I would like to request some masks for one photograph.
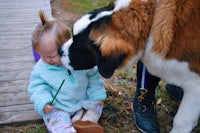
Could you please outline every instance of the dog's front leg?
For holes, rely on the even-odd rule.
[[[190,133],[192,131],[193,127],[197,125],[197,123],[200,113],[200,88],[193,88],[193,89],[185,91],[184,94],[183,98],[177,113],[174,119],[173,123],[173,127],[170,133]]]

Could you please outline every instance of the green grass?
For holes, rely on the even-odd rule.
[[[67,0],[69,1],[63,0],[57,0],[62,3],[67,3],[68,7],[68,9],[66,9],[75,13],[82,14],[84,14],[93,10],[94,9],[100,8],[105,6],[109,4],[112,0]]]

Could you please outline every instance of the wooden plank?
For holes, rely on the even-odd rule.
[[[33,110],[34,110],[34,106],[33,108],[32,104],[24,104],[22,105],[16,105],[4,107],[5,108],[0,107],[0,113],[11,112],[20,111]]]
[[[29,98],[27,90],[26,91],[22,91],[14,93],[13,92],[9,93],[2,93],[0,99],[0,105],[2,105],[6,107],[6,106],[15,105],[23,104],[32,103],[30,100],[30,96]],[[16,87],[15,89],[17,89]]]
[[[0,44],[4,44],[3,45],[1,49],[2,50],[10,50],[10,52],[18,52],[15,50],[28,49],[26,50],[31,51],[32,47],[31,49],[31,43],[23,43],[27,45],[28,46],[22,45],[17,45],[21,43],[16,43],[12,42],[12,43],[9,44],[11,45],[7,45],[3,43]]]
[[[17,0],[7,1],[1,0],[1,7],[9,6],[7,7],[11,6],[15,8],[19,8],[23,9],[23,7],[34,7],[32,8],[37,7],[45,7],[50,5],[48,4],[50,4],[48,0],[43,0],[43,2],[42,2],[39,0]]]
[[[2,58],[6,58],[7,56],[20,55],[30,55],[32,53],[31,46],[29,46],[27,50],[27,48],[23,48],[19,49],[16,51],[16,49],[10,50],[12,49],[4,49],[4,50],[0,52],[0,57]],[[1,69],[1,64],[0,67]],[[30,43],[29,45],[31,45]],[[3,63],[2,65],[4,65]]]
[[[23,39],[19,37],[18,39],[16,36],[14,40],[11,36],[10,38],[6,37],[3,39],[3,36],[1,41],[0,39],[1,44],[0,48],[2,49],[4,45],[2,45],[2,43],[8,46],[11,44],[9,43],[12,43],[16,45],[17,43],[18,45],[17,46],[21,45],[19,44],[25,45],[26,43],[26,45],[30,43],[31,43],[31,35],[29,35],[23,38],[26,38],[22,40]],[[29,34],[31,34],[30,32]]]
[[[0,95],[4,93],[11,93],[11,92],[15,93],[23,91],[26,91],[28,87],[29,81],[29,77],[28,79],[16,80],[9,80],[9,79],[6,81],[0,81],[0,89],[1,87],[0,91]]]
[[[0,40],[4,40],[5,39],[10,38],[14,40],[15,39],[21,39],[26,38],[27,40],[30,36],[30,31],[29,34],[24,34],[18,35],[20,34],[16,34],[13,36],[8,35],[10,34],[5,34],[0,36]]]
[[[13,105],[25,104],[29,103],[27,104],[32,104],[32,102],[31,102],[29,97],[27,93],[27,91],[20,91],[22,92],[12,93],[5,93],[1,94],[0,100],[1,98],[0,105],[4,105],[5,107]]]
[[[1,23],[4,25],[9,25],[9,24],[13,25],[14,23],[15,26],[20,25],[22,25],[27,23],[34,24],[39,22],[36,20],[34,21],[26,21],[28,22],[23,21],[19,22],[20,21],[16,22],[18,21],[12,21],[8,22],[10,21],[6,22]]]
[[[33,59],[32,58],[33,56],[29,54],[30,55],[24,55],[22,58],[22,55],[10,56],[6,56],[6,58],[2,58],[0,61],[0,63],[4,63],[17,62],[21,61],[21,62],[25,61],[29,61]]]
[[[13,17],[15,16],[11,17],[6,17],[8,16],[4,17],[2,17],[1,16],[0,23],[10,22],[17,21],[15,22],[20,22],[24,21],[25,18],[27,22],[38,21],[39,17],[38,18],[36,17],[31,17],[23,15],[24,16],[17,16]],[[7,19],[2,19],[5,18]]]
[[[36,113],[34,109],[29,108],[29,106],[32,104],[28,104],[27,106],[25,105],[21,106],[17,105],[13,107],[8,108],[10,107],[8,105],[7,109],[10,110],[10,111],[0,113],[1,119],[0,124],[6,124],[14,122],[16,122],[17,119],[17,122],[20,122],[34,120],[38,120],[42,118]],[[13,108],[17,108],[19,110],[12,111]],[[27,107],[27,110],[22,110],[23,108],[26,109]],[[0,107],[0,110],[2,110],[2,107]]]
[[[18,34],[22,33],[26,32],[24,33],[29,32],[29,33],[33,31],[34,31],[35,27],[26,26],[25,28],[24,25],[22,29],[21,27],[17,27],[15,26],[14,28],[14,25],[12,29],[12,27],[9,27],[9,31],[7,27],[6,29],[5,27],[1,29],[0,30],[0,35],[3,34],[12,34],[10,35],[15,34],[18,32],[20,33]]]
[[[2,81],[7,81],[7,79],[14,80],[16,80],[29,79],[30,75],[32,69],[28,68],[30,69],[16,70],[18,71],[11,71],[1,72],[0,79]]]
[[[51,15],[52,13],[48,11],[48,8],[44,8],[46,7],[42,8],[38,8],[30,9],[31,8],[25,9],[14,9],[16,10],[11,9],[13,10],[9,9],[2,9],[4,10],[0,9],[0,16],[7,16],[11,14],[11,15],[16,16],[17,15],[16,12],[19,14],[22,14],[23,16],[23,14],[30,17],[33,16],[38,16],[38,14],[39,10],[43,10],[48,17],[49,17],[53,16]],[[7,11],[5,10],[9,10],[10,11]],[[30,15],[27,15],[28,14]]]
[[[33,29],[27,29],[21,28],[21,30],[17,30],[13,29],[8,31],[0,31],[0,36],[9,36],[7,37],[12,36],[26,35],[30,36],[30,32],[31,33],[35,30]],[[5,40],[0,40],[3,41]]]
[[[28,84],[21,83],[23,84],[16,84],[12,86],[13,85],[7,86],[3,86],[3,89],[0,89],[0,92],[1,94],[6,93],[17,93],[22,91],[26,91],[23,89],[27,88],[28,90]],[[23,81],[28,83],[29,81],[30,80],[25,80]],[[8,81],[3,81],[6,82]]]
[[[0,24],[0,28],[1,26],[0,30],[3,31],[9,31],[16,30],[14,31],[19,30],[26,30],[28,28],[33,28],[33,29],[37,26],[38,22],[36,23],[24,23],[23,26],[18,26],[11,24],[13,23],[9,24]],[[29,26],[32,25],[31,27]]]
[[[34,109],[33,104],[30,100],[27,89],[29,84],[30,74],[33,68],[36,63],[33,56],[32,52],[31,41],[31,37],[32,33],[36,26],[40,21],[38,15],[38,11],[43,8],[47,16],[47,17],[51,17],[51,12],[50,1],[48,0],[0,0],[0,45],[0,64],[1,62],[0,69],[0,124],[6,124],[14,122],[28,121],[41,119],[41,117],[36,113]]]

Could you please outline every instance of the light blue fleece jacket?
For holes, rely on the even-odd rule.
[[[46,115],[43,111],[44,107],[46,104],[51,102],[59,87],[64,78],[65,79],[64,83],[53,104],[53,106],[59,109],[66,111],[70,113],[73,113],[82,108],[82,101],[88,99],[86,100],[96,101],[103,100],[107,97],[105,88],[104,87],[104,83],[99,74],[97,67],[95,67],[91,69],[85,70],[71,71],[71,77],[70,75],[67,71],[67,69],[61,66],[53,66],[45,63],[40,59],[34,67],[30,78],[30,83],[28,87],[28,91],[30,98],[34,103],[35,109],[40,115],[44,117]]]

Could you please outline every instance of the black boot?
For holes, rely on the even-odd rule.
[[[183,96],[183,92],[182,88],[179,87],[171,84],[167,84],[166,87],[166,89],[169,93],[171,98],[176,101],[181,101]]]
[[[145,83],[143,82],[145,84],[145,88],[141,89],[142,84],[141,86],[142,77],[142,73],[143,65],[141,62],[138,62],[137,69],[137,88],[135,96],[133,100],[133,113],[135,122],[138,129],[143,133],[160,133],[160,130],[159,125],[157,121],[157,118],[156,113],[154,109],[155,97],[154,98],[155,93],[155,89],[160,79],[156,77],[151,75],[146,71],[145,74]]]

